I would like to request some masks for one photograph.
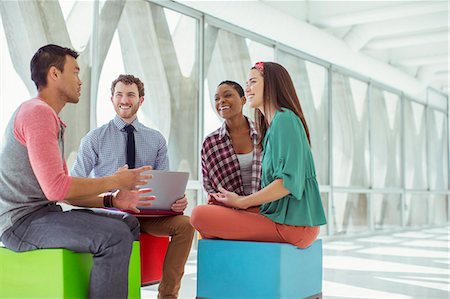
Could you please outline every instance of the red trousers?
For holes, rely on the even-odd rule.
[[[294,226],[283,224],[279,224],[260,214],[258,208],[252,208],[245,210],[238,210],[222,206],[214,205],[202,205],[194,208],[190,220],[192,225],[204,238],[209,239],[219,238],[221,239],[272,242],[285,243],[289,243],[301,248],[305,248],[311,245],[317,237],[320,230],[319,226]]]

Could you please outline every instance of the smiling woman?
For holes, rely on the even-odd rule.
[[[192,212],[191,224],[205,239],[217,239],[289,243],[302,248],[307,248],[314,242],[320,231],[319,226],[326,224],[326,220],[318,185],[310,145],[310,136],[305,117],[291,78],[288,72],[282,65],[272,62],[258,62],[249,71],[245,93],[251,101],[251,107],[255,108],[255,119],[258,137],[253,146],[255,152],[264,151],[260,167],[261,173],[253,173],[254,177],[260,177],[261,190],[249,194],[246,188],[245,157],[238,157],[238,163],[233,163],[234,152],[239,153],[234,137],[236,133],[244,131],[237,124],[246,123],[244,117],[237,113],[233,124],[233,117],[227,118],[222,128],[218,129],[217,136],[208,136],[204,144],[206,151],[202,151],[202,163],[204,176],[208,177],[204,182],[205,188],[208,193],[210,205],[197,206]],[[216,96],[216,106],[222,114],[224,106],[232,108],[232,104],[240,101],[227,101],[220,96],[229,94],[220,90],[221,85],[228,84],[236,88],[234,83],[222,82]],[[208,179],[218,188],[218,193],[211,192]],[[226,144],[227,140],[226,135],[230,137],[233,146],[227,151]],[[260,186],[251,186],[258,190]],[[242,96],[241,103],[246,99]],[[243,183],[244,187],[238,185]]]
[[[260,175],[261,155],[260,151],[256,149],[257,134],[252,121],[243,115],[243,107],[246,102],[243,89],[238,83],[231,81],[223,81],[218,86],[214,98],[216,111],[225,121],[221,127],[207,136],[204,141],[201,153],[202,164],[203,182],[204,187],[208,194],[208,199],[210,203],[216,203],[209,194],[219,192],[219,187],[227,188],[241,195],[250,194],[259,190],[260,182]],[[218,164],[224,167],[217,167]]]

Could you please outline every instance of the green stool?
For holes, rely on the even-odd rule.
[[[18,253],[0,246],[0,298],[87,298],[88,294],[90,273],[92,265],[92,254],[84,253],[75,253],[69,250],[63,249],[44,249]],[[140,298],[140,246],[138,241],[134,241],[132,253],[130,260],[129,275],[129,285],[128,298]]]

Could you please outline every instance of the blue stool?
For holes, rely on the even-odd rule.
[[[201,239],[198,244],[197,298],[211,298],[215,299],[226,298],[259,298],[270,299],[293,298],[297,299],[304,298],[322,298],[321,292],[322,288],[322,240],[316,240],[308,249],[300,249],[290,244],[280,243],[215,240]]]

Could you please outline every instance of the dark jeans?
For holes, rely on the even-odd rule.
[[[65,248],[76,252],[93,254],[93,265],[90,278],[89,298],[127,298],[128,290],[128,270],[133,241],[139,239],[139,223],[135,217],[122,212],[100,209],[76,209],[68,211],[62,211],[61,207],[53,204],[49,205],[18,221],[1,236],[1,240],[7,248],[19,252],[47,248]]]

